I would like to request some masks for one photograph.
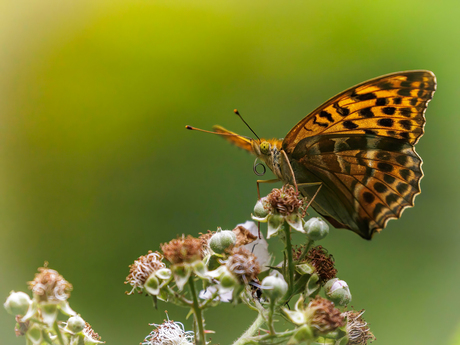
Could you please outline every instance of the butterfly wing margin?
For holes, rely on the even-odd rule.
[[[436,77],[431,71],[423,70],[408,71],[392,73],[369,80],[352,87],[331,98],[296,124],[286,136],[283,142],[283,148],[289,155],[303,138],[319,135],[346,134],[369,134],[405,140],[413,145],[423,136],[425,120],[424,114],[428,103],[431,99],[436,88]]]

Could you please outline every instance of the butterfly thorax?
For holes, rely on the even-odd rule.
[[[252,146],[254,154],[266,164],[279,179],[284,180],[282,172],[282,163],[283,159],[281,151],[282,151],[282,140],[276,139],[262,139],[258,140],[252,140]]]

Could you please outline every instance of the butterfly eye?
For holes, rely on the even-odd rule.
[[[270,145],[267,141],[263,141],[260,145],[260,149],[263,154],[268,154],[270,149]]]

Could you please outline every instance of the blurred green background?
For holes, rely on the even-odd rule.
[[[355,84],[386,73],[411,69],[430,69],[438,76],[438,89],[427,111],[426,133],[416,148],[424,161],[423,193],[417,197],[416,205],[369,243],[348,231],[335,230],[322,244],[335,256],[340,277],[352,288],[354,309],[366,308],[365,316],[377,338],[377,344],[452,344],[459,324],[460,176],[459,146],[460,3],[456,1],[185,1],[92,1],[12,0],[0,2],[0,238],[0,296],[6,298],[10,290],[26,290],[26,284],[45,261],[75,286],[69,304],[85,318],[108,344],[137,344],[152,330],[148,323],[161,323],[167,309],[171,319],[183,321],[188,329],[192,328],[185,311],[160,302],[156,311],[147,297],[124,295],[124,279],[133,260],[179,234],[196,234],[219,226],[230,229],[249,218],[256,199],[255,176],[252,171],[253,158],[219,138],[184,130],[186,124],[208,129],[217,123],[242,134],[251,134],[231,111],[237,107],[261,137],[283,137],[295,123],[331,96]],[[230,344],[256,316],[243,306],[224,305],[207,312],[207,328],[214,330],[213,343]],[[0,344],[24,344],[24,339],[14,337],[14,318],[0,310]],[[273,238],[269,245],[279,251],[278,238]],[[262,186],[265,194],[272,187]]]

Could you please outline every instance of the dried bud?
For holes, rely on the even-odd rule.
[[[141,294],[144,290],[153,295],[157,295],[159,292],[160,279],[168,280],[171,275],[171,272],[162,261],[163,257],[160,253],[149,251],[147,255],[141,256],[130,266],[130,272],[126,279],[125,284],[129,284],[134,288],[127,294],[131,294],[135,291]]]
[[[303,224],[303,209],[305,202],[303,198],[299,197],[299,193],[295,191],[293,187],[285,184],[281,189],[273,189],[271,193],[266,197],[258,201],[255,207],[254,212],[253,219],[260,222],[268,222],[268,228],[267,239],[278,234],[282,228],[284,223],[287,222],[292,229],[304,233]]]
[[[368,341],[372,342],[376,339],[370,330],[367,323],[362,318],[364,311],[364,310],[359,312],[353,311],[349,311],[342,314],[347,319],[346,332],[347,330],[348,345],[364,345],[368,344]]]
[[[318,217],[313,217],[308,220],[304,225],[304,229],[306,233],[306,234],[311,240],[316,241],[320,240],[324,238],[328,235],[329,231],[329,227],[327,223],[325,221]]]
[[[287,216],[291,214],[297,213],[304,204],[304,198],[299,197],[299,193],[295,191],[293,187],[289,185],[285,185],[280,189],[273,189],[271,193],[266,197],[268,202],[271,206],[274,209],[283,216]]]
[[[337,278],[335,278],[328,281],[324,286],[327,297],[333,302],[338,305],[343,306],[348,305],[351,301],[352,297],[348,286],[346,282]]]
[[[236,247],[232,252],[232,254],[229,258],[226,263],[228,270],[238,277],[241,283],[246,284],[253,280],[255,280],[260,272],[260,268],[256,258],[253,254],[243,247]]]
[[[223,230],[218,228],[217,232],[211,237],[209,244],[210,248],[217,254],[221,254],[235,246],[237,238],[235,233],[229,230]]]
[[[44,267],[37,269],[40,271],[35,276],[34,280],[28,283],[29,287],[32,291],[35,299],[39,302],[57,302],[64,301],[68,299],[70,295],[70,291],[72,290],[72,285],[63,278],[57,271]]]
[[[25,315],[27,312],[32,302],[30,298],[26,293],[22,292],[17,292],[11,291],[9,296],[4,304],[4,308],[8,311],[7,312],[13,315]]]
[[[201,239],[190,236],[185,237],[184,234],[182,237],[172,240],[168,243],[161,245],[161,249],[166,259],[173,264],[190,263],[203,258]]]
[[[337,271],[334,267],[334,261],[332,255],[328,255],[327,250],[321,246],[317,246],[310,249],[306,257],[307,262],[311,264],[314,268],[320,279],[320,283],[323,284],[327,281],[331,279],[336,277]]]
[[[341,327],[345,324],[343,315],[341,313],[338,309],[334,307],[334,304],[330,301],[319,296],[315,296],[317,297],[309,303],[308,308],[312,314],[311,321],[311,327],[316,330],[316,334],[323,335],[335,330],[339,327]]]
[[[272,275],[265,277],[262,281],[262,289],[264,294],[273,302],[278,300],[283,297],[286,293],[288,289],[288,285],[282,276],[282,275],[277,272],[275,272],[279,274]]]

